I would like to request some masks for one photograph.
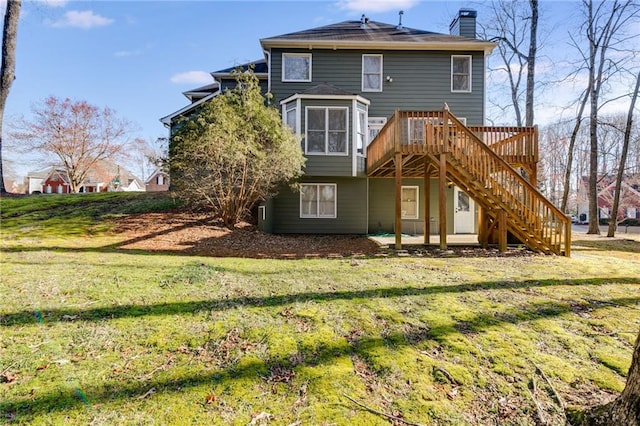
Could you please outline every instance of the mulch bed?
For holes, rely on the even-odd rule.
[[[533,252],[521,249],[511,249],[504,254],[493,248],[485,249],[467,246],[451,246],[449,250],[441,250],[435,247],[413,246],[403,246],[404,250],[397,251],[361,235],[268,234],[257,230],[252,224],[242,223],[232,230],[202,214],[175,211],[162,213],[150,213],[128,216],[118,220],[114,232],[123,236],[124,241],[117,246],[121,250],[140,250],[164,252],[177,252],[184,254],[216,257],[283,258],[297,259],[304,258],[332,258],[388,256],[437,257],[478,257],[531,256]]]

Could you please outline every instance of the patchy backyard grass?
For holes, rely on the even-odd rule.
[[[48,424],[347,424],[351,425],[392,424],[562,424],[566,405],[590,405],[611,400],[623,387],[640,321],[640,241],[589,239],[573,248],[573,258],[534,255],[509,257],[477,256],[444,258],[376,256],[375,250],[363,254],[367,241],[342,242],[341,255],[287,259],[200,256],[196,250],[184,251],[184,242],[155,251],[125,244],[144,240],[145,227],[123,227],[129,217],[117,207],[97,207],[98,198],[61,216],[50,210],[44,219],[27,207],[2,201],[2,244],[0,277],[0,422]],[[156,236],[162,218],[154,215],[145,234]],[[166,203],[157,199],[149,210],[159,212]],[[351,257],[346,251],[350,243],[358,247]],[[316,254],[318,245],[299,249]],[[196,230],[189,247],[198,247]],[[211,248],[217,238],[206,233]],[[213,225],[194,220],[193,227]],[[259,247],[260,233],[251,234]],[[66,222],[75,224],[66,235]]]

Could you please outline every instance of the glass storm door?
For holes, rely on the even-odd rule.
[[[464,192],[457,187],[454,187],[454,234],[474,233],[475,229],[475,210],[474,201]]]

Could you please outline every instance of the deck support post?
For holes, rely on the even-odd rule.
[[[430,245],[430,232],[431,234],[430,225],[430,165],[428,164],[428,160],[425,156],[425,168],[423,180],[424,190],[423,217],[423,239],[424,237],[423,244],[426,245]]]
[[[447,250],[446,203],[447,176],[446,169],[446,154],[441,152],[439,160],[439,216],[440,228],[439,232],[440,242],[440,250]]]
[[[395,236],[395,249],[399,251],[402,247],[402,207],[401,203],[402,187],[402,154],[398,151],[396,151],[394,162],[395,162]]]
[[[478,218],[478,241],[481,247],[486,249],[488,247],[489,231],[488,226],[489,228],[489,220],[488,215],[486,209],[479,205]]]
[[[564,256],[569,257],[571,256],[571,236],[572,229],[571,231],[572,226],[570,220],[565,223],[564,244]]]
[[[501,210],[497,213],[498,229],[498,248],[500,252],[507,252],[507,216],[505,211]]]

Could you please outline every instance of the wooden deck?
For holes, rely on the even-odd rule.
[[[396,223],[401,223],[400,190],[403,178],[424,178],[426,184],[433,175],[439,178],[440,205],[444,206],[446,201],[446,183],[451,181],[470,195],[481,207],[479,226],[479,242],[483,245],[496,238],[500,248],[506,248],[507,234],[509,232],[530,248],[547,253],[570,255],[570,220],[540,193],[535,186],[538,157],[537,131],[536,127],[467,127],[448,111],[396,111],[367,149],[367,174],[371,177],[396,178]],[[440,212],[441,232],[446,232],[446,213],[441,206]],[[524,168],[529,180],[523,177],[514,167]],[[428,211],[429,196],[425,196],[424,211]],[[446,233],[441,238],[441,246],[446,246]],[[430,225],[425,220],[425,230]],[[402,245],[399,238],[396,245]]]

